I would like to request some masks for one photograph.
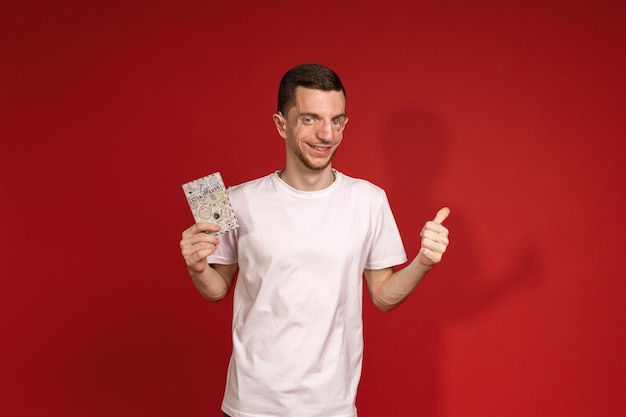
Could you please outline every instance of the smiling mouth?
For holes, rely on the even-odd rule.
[[[310,147],[317,151],[323,152],[328,150],[332,148],[329,146],[318,146],[309,144]]]

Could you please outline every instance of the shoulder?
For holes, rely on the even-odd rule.
[[[384,196],[385,192],[383,188],[365,179],[352,177],[338,172],[338,178],[340,178],[342,188],[347,191],[354,192],[363,193],[368,195],[377,196]]]
[[[382,207],[389,206],[387,194],[383,188],[365,179],[351,177],[343,174],[338,174],[338,180],[341,176],[341,181],[339,185],[338,195],[342,201],[351,201],[359,207],[370,207],[370,210],[377,211]]]
[[[228,192],[232,195],[243,194],[260,190],[265,190],[272,185],[274,173],[255,179],[251,180],[232,186],[228,188]]]

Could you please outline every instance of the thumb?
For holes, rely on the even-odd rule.
[[[442,224],[445,219],[449,216],[451,211],[448,207],[444,207],[439,210],[436,215],[433,221],[438,224]]]

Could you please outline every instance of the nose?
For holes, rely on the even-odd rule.
[[[320,123],[317,130],[317,135],[318,139],[326,141],[331,141],[333,137],[333,130],[332,126],[330,122],[324,121],[324,122]]]

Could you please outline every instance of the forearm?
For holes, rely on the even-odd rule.
[[[188,268],[188,271],[192,279],[193,284],[202,296],[205,299],[212,302],[216,302],[224,298],[229,292],[231,284],[229,280],[222,275],[218,269],[210,266],[209,266],[201,272],[196,272]]]
[[[426,222],[420,234],[421,238],[421,245],[417,255],[410,264],[401,270],[395,271],[390,268],[376,271],[372,270],[365,272],[371,297],[375,305],[383,311],[388,311],[392,310],[401,304],[415,289],[427,273],[437,264],[441,261],[449,243],[448,237],[449,233],[448,229],[441,224],[448,216],[450,212],[448,207],[440,209],[433,220]]]
[[[383,280],[381,278],[379,286],[373,288],[371,296],[373,303],[381,310],[385,312],[393,310],[405,301],[417,287],[421,281],[432,268],[432,266],[427,266],[418,258],[422,257],[421,253],[414,258],[412,262],[402,269],[395,271],[391,270]]]

